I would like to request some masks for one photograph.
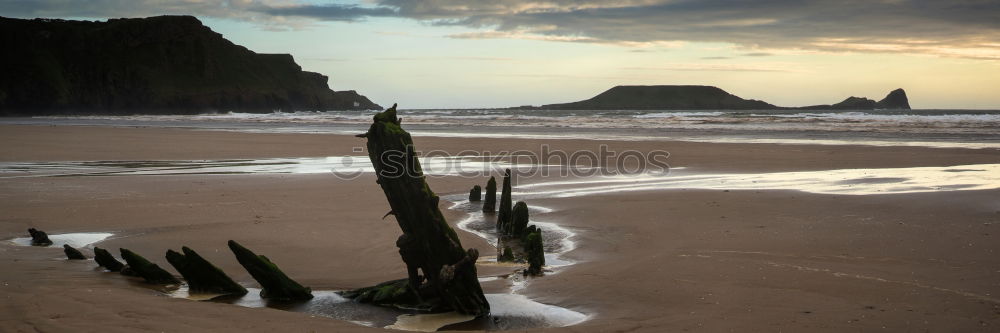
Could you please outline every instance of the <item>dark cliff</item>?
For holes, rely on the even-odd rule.
[[[849,97],[842,102],[830,105],[819,105],[803,107],[801,109],[823,109],[846,110],[861,110],[884,109],[910,109],[907,96],[903,89],[896,89],[891,92],[884,98],[877,102],[871,99],[860,97]]]
[[[114,19],[102,22],[37,19],[31,20],[0,18],[0,43],[5,49],[0,56],[0,114],[47,114],[70,113],[131,114],[163,113],[182,114],[221,111],[260,112],[309,110],[382,109],[365,97],[353,91],[335,92],[329,89],[326,76],[302,70],[289,54],[259,54],[230,42],[191,16],[160,16],[134,19]]]
[[[670,110],[754,110],[787,109],[758,100],[750,100],[741,98],[716,87],[708,86],[664,86],[617,86],[587,100],[569,103],[542,105],[540,109],[588,109],[592,110],[613,109],[627,109],[640,110],[647,109]],[[910,109],[905,92],[901,89],[896,89],[880,101],[859,97],[850,97],[839,103],[828,105],[820,105],[801,107],[803,109],[870,110],[875,109]]]
[[[570,103],[543,105],[543,109],[662,109],[666,110],[675,109],[772,109],[776,106],[760,101],[743,99],[716,87],[708,86],[616,86],[588,100]]]

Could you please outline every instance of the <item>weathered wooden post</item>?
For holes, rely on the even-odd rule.
[[[483,212],[488,213],[494,213],[496,210],[496,191],[497,189],[495,177],[491,176],[487,184],[486,190],[486,194],[483,206]]]
[[[120,251],[122,258],[127,262],[130,272],[134,272],[137,276],[141,277],[149,283],[158,284],[180,284],[179,280],[171,274],[143,257],[127,249],[121,248]]]
[[[29,228],[28,231],[32,239],[31,241],[31,245],[36,246],[45,246],[52,245],[53,243],[45,232],[34,228]]]
[[[506,228],[506,234],[511,237],[521,237],[527,228],[529,221],[529,215],[528,208],[525,202],[519,201],[514,206],[512,210],[512,215],[510,224]]]
[[[310,288],[304,287],[284,274],[280,269],[265,256],[257,254],[230,239],[227,244],[236,257],[238,261],[251,275],[260,285],[262,289],[259,296],[266,298],[282,300],[307,300],[313,298]]]
[[[428,186],[415,152],[410,134],[401,128],[395,105],[388,109],[375,115],[368,131],[358,137],[367,138],[367,149],[377,177],[377,182],[382,188],[397,222],[403,233],[397,242],[400,254],[408,269],[408,286],[413,294],[421,295],[422,282],[425,277],[428,285],[447,307],[459,313],[478,316],[488,315],[490,308],[479,284],[475,267],[478,251],[474,249],[464,250],[455,231],[449,226],[438,207],[439,198]],[[417,275],[418,268],[423,277]]]
[[[479,185],[475,185],[470,191],[469,197],[469,201],[472,202],[477,202],[481,201],[482,194],[481,193],[482,189]]]
[[[87,260],[86,256],[81,253],[78,249],[74,248],[67,244],[63,244],[64,252],[69,260]]]
[[[112,272],[120,272],[124,266],[124,265],[111,255],[107,250],[97,247],[94,248],[95,261],[98,265],[104,267],[108,270]]]
[[[503,184],[499,209],[497,215],[498,216],[496,224],[497,230],[501,232],[507,229],[507,225],[510,223],[512,210],[511,195],[511,169],[506,169],[503,180]]]
[[[528,275],[542,275],[542,268],[545,263],[543,242],[541,229],[536,229],[526,235],[525,240],[525,247],[527,260],[529,264],[529,268],[525,271]]]
[[[172,250],[167,250],[166,254],[166,258],[171,265],[181,274],[188,283],[190,292],[195,293],[211,293],[243,295],[247,293],[246,289],[234,281],[220,269],[209,262],[194,251],[185,246],[181,248],[183,253],[179,253]]]

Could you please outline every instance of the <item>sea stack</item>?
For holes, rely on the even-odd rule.
[[[483,206],[483,212],[488,213],[494,213],[496,210],[496,191],[497,187],[495,177],[491,176],[487,183],[486,190],[486,194]]]
[[[907,110],[911,109],[911,108],[908,102],[908,97],[903,89],[899,88],[892,91],[884,98],[876,103],[875,107],[881,109],[902,109]]]

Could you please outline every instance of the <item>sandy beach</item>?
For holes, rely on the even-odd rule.
[[[864,195],[831,195],[792,190],[744,189],[664,189],[529,199],[528,203],[553,210],[531,217],[572,229],[576,248],[564,255],[577,263],[531,281],[519,293],[539,302],[586,313],[589,319],[577,325],[546,330],[571,332],[772,331],[996,331],[1000,323],[1000,189]],[[247,287],[256,284],[225,247],[231,238],[272,259],[290,276],[315,290],[345,290],[406,276],[395,242],[400,230],[391,217],[381,220],[389,205],[371,173],[349,180],[321,174],[213,174],[23,177],[22,173],[0,178],[0,239],[23,237],[30,226],[55,234],[78,232],[112,232],[114,236],[96,245],[107,249],[129,248],[173,272],[162,255],[168,249],[190,246]],[[61,249],[16,246],[4,240],[0,246],[0,332],[122,331],[380,331],[384,330],[305,313],[172,298],[119,275],[98,271],[92,262],[66,262]],[[0,125],[0,162],[213,160],[316,157],[357,155],[365,140],[344,134],[271,134],[160,128]],[[669,151],[669,164],[689,173],[765,173],[827,170],[964,166],[1000,163],[1000,153],[995,149],[757,144],[656,141],[621,141],[414,137],[418,149],[450,152],[516,150],[537,152],[542,144],[565,151],[595,150],[602,144],[613,150]],[[440,195],[461,194],[486,178],[429,177],[431,188]],[[488,254],[495,250],[486,240],[460,230],[462,244]],[[442,210],[452,225],[465,216],[442,201]],[[553,181],[554,177],[518,177],[518,186]],[[482,284],[488,293],[508,292],[503,280]],[[479,276],[503,275],[511,269],[483,266]]]

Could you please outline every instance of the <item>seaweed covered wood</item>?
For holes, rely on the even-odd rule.
[[[512,208],[511,197],[511,170],[506,168],[503,180],[503,184],[499,208],[497,216],[498,216],[496,224],[497,230],[501,232],[508,230],[511,219]]]
[[[280,300],[306,300],[314,298],[309,287],[304,287],[284,274],[280,269],[265,256],[256,254],[233,240],[229,240],[228,245],[236,257],[239,263],[243,266],[260,285],[262,289],[259,296],[266,298]]]
[[[479,185],[475,185],[470,191],[469,197],[469,201],[472,202],[477,202],[481,201],[482,194],[481,196],[482,189]]]
[[[156,284],[180,284],[179,280],[171,274],[143,257],[127,249],[121,248],[120,251],[122,257],[127,263],[132,272],[146,280],[146,282]]]
[[[105,267],[108,271],[115,272],[120,272],[124,266],[124,265],[111,255],[107,250],[95,246],[94,251],[94,258],[96,263],[100,266]]]
[[[194,251],[185,246],[180,253],[168,249],[166,253],[166,258],[171,265],[182,275],[187,282],[191,292],[200,293],[213,293],[242,295],[247,293],[246,289],[234,281],[220,269],[209,262]]]
[[[529,213],[528,208],[525,202],[519,201],[513,206],[511,220],[509,224],[505,226],[504,234],[511,237],[521,237],[527,228],[529,220]]]
[[[67,244],[63,244],[64,252],[69,260],[85,260],[87,259],[85,255],[77,249],[72,247]]]
[[[31,241],[31,245],[36,246],[48,246],[53,244],[53,243],[45,232],[34,228],[29,228],[28,231],[32,239]]]
[[[542,268],[545,263],[542,233],[541,229],[533,229],[531,232],[526,234],[525,241],[525,248],[528,264],[529,262],[529,268],[524,272],[528,275],[542,275]]]
[[[487,184],[486,189],[486,193],[484,202],[483,207],[483,212],[488,213],[494,213],[496,210],[496,192],[497,186],[495,177],[491,176]]]
[[[443,305],[459,313],[477,316],[488,316],[490,308],[478,281],[475,262],[479,252],[474,249],[464,250],[456,233],[447,223],[439,208],[439,197],[431,190],[426,182],[416,155],[410,134],[401,128],[395,105],[386,111],[376,114],[368,132],[358,136],[367,138],[367,149],[377,177],[377,182],[383,190],[398,224],[403,233],[397,242],[400,254],[407,267],[408,275],[408,287],[413,294],[421,294],[420,289],[430,288]]]

